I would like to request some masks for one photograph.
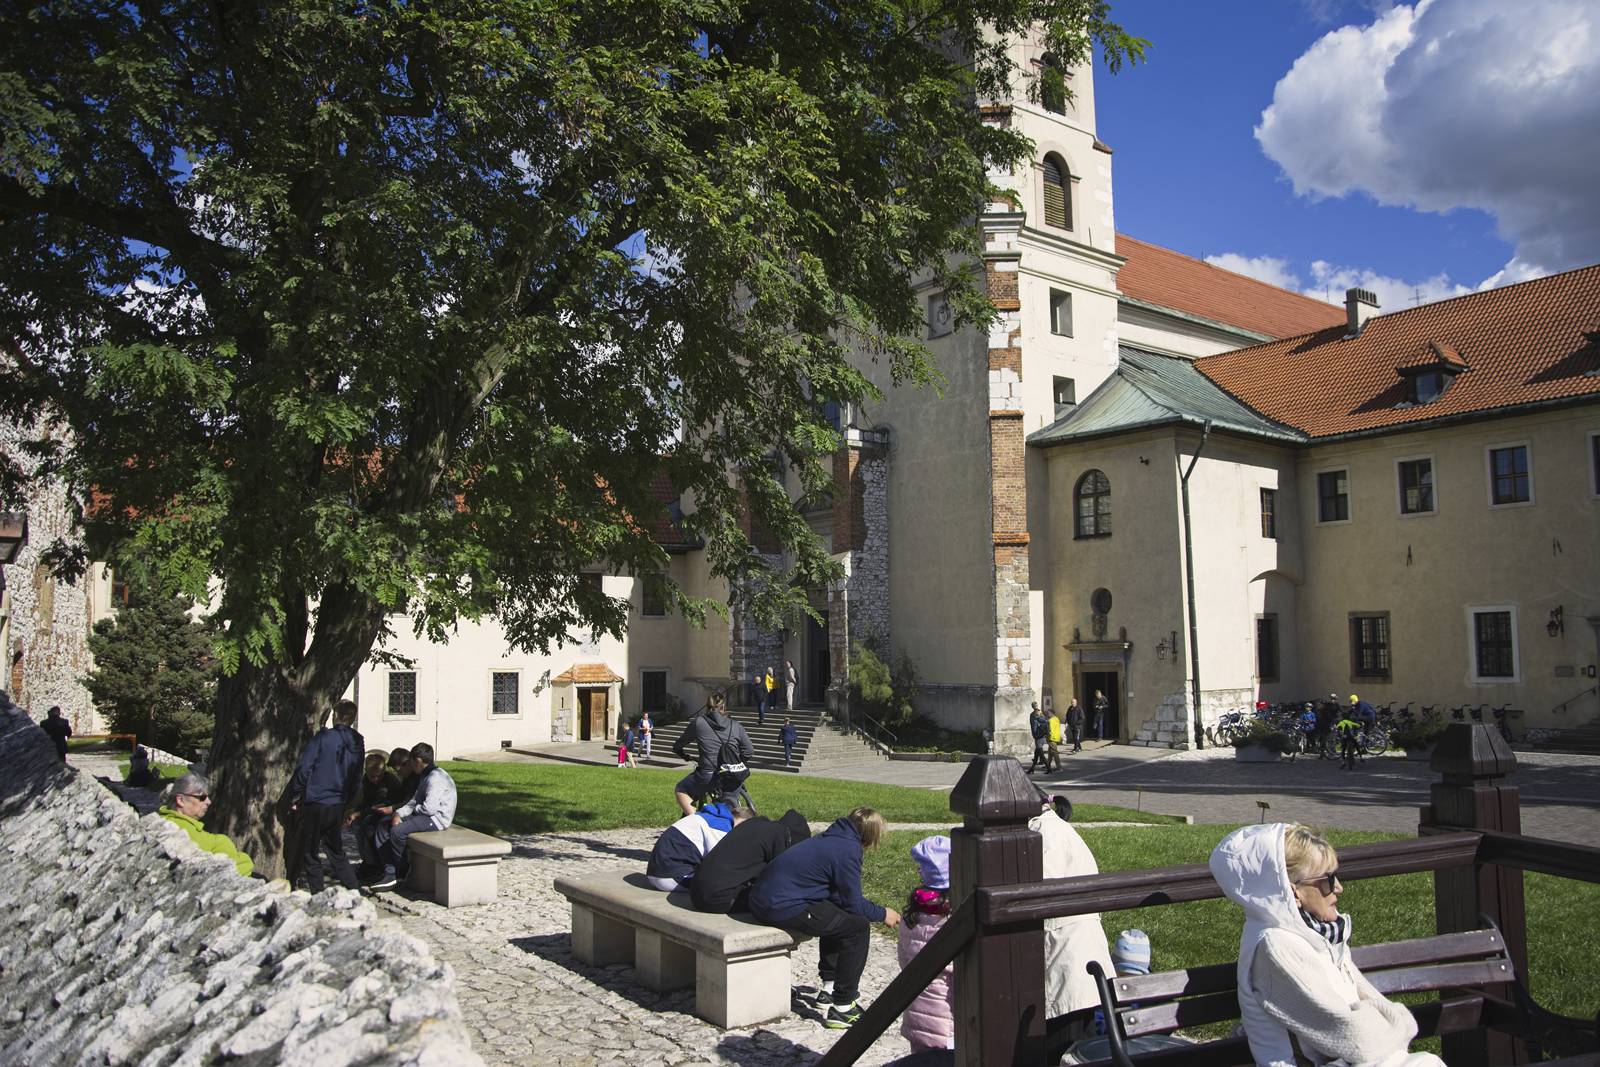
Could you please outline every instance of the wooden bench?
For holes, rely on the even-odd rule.
[[[511,851],[511,845],[501,839],[462,827],[453,827],[442,831],[425,831],[410,835],[408,843],[410,866],[409,886],[419,892],[430,894],[437,903],[450,908],[494,902],[497,898],[497,867],[500,859]]]
[[[1418,1037],[1456,1033],[1485,1027],[1507,1031],[1532,1042],[1534,1053],[1583,1056],[1600,1052],[1594,1020],[1569,1019],[1546,1011],[1532,1002],[1518,976],[1499,929],[1491,928],[1351,949],[1352,959],[1373,986],[1386,995],[1444,991],[1443,999],[1409,1006],[1418,1023]],[[1234,962],[1140,976],[1105,976],[1096,962],[1087,965],[1099,984],[1105,1017],[1116,1022],[1107,1032],[1108,1054],[1098,1059],[1081,1059],[1086,1049],[1078,1045],[1078,1062],[1125,1067],[1183,1064],[1187,1067],[1233,1067],[1253,1063],[1245,1038],[1229,1036],[1180,1048],[1138,1052],[1138,1038],[1240,1018]],[[1093,1015],[1091,1009],[1064,1017],[1071,1020]],[[1491,991],[1508,988],[1509,1000]]]
[[[631,961],[642,984],[659,991],[695,986],[695,1015],[724,1029],[748,1026],[786,1016],[790,1011],[790,954],[797,942],[794,935],[775,927],[758,924],[747,915],[709,914],[693,910],[686,892],[664,893],[649,887],[641,873],[613,873],[582,878],[556,877],[555,889],[572,903],[572,949],[577,958],[592,967]]]

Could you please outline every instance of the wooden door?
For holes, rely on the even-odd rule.
[[[589,736],[594,739],[606,739],[610,736],[607,731],[607,704],[608,692],[604,689],[587,690],[589,697]]]

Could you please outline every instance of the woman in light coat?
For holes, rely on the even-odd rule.
[[[1407,1052],[1418,1026],[1407,1009],[1386,999],[1354,966],[1349,949],[1351,918],[1336,909],[1343,886],[1337,876],[1337,856],[1328,842],[1304,826],[1277,823],[1242,827],[1225,837],[1211,855],[1210,868],[1222,891],[1244,909],[1246,920],[1239,953],[1237,985],[1244,1030],[1258,1067],[1292,1067],[1301,1062],[1339,1067],[1444,1067],[1432,1054]]]
[[[1082,1008],[1097,1007],[1100,1003],[1097,985],[1085,968],[1090,959],[1098,961],[1108,976],[1114,970],[1106,937],[1098,914],[1092,914],[1044,920],[1047,1014],[1051,1019]],[[1042,813],[1027,824],[1043,838],[1043,878],[1050,879],[1099,874],[1097,861],[1077,831],[1067,821],[1072,808],[1065,798],[1057,798],[1059,805],[1047,802]]]

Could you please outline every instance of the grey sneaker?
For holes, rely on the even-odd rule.
[[[836,1005],[829,1008],[824,1019],[823,1026],[830,1029],[843,1029],[848,1028],[861,1018],[862,1009],[857,1001],[842,1008]]]

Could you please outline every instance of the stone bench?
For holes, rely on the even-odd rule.
[[[410,886],[417,891],[430,894],[436,902],[448,908],[495,902],[497,898],[497,866],[501,857],[511,852],[511,845],[501,839],[462,827],[453,827],[448,830],[413,833],[408,840],[408,854],[410,862]]]
[[[642,873],[612,873],[581,878],[557,877],[554,888],[572,903],[572,951],[579,960],[594,967],[631,961],[642,984],[659,991],[695,986],[695,1015],[723,1029],[749,1026],[786,1016],[790,1010],[790,954],[797,942],[795,936],[778,928],[758,924],[746,914],[724,915],[694,911],[685,892],[664,893],[649,887]]]

